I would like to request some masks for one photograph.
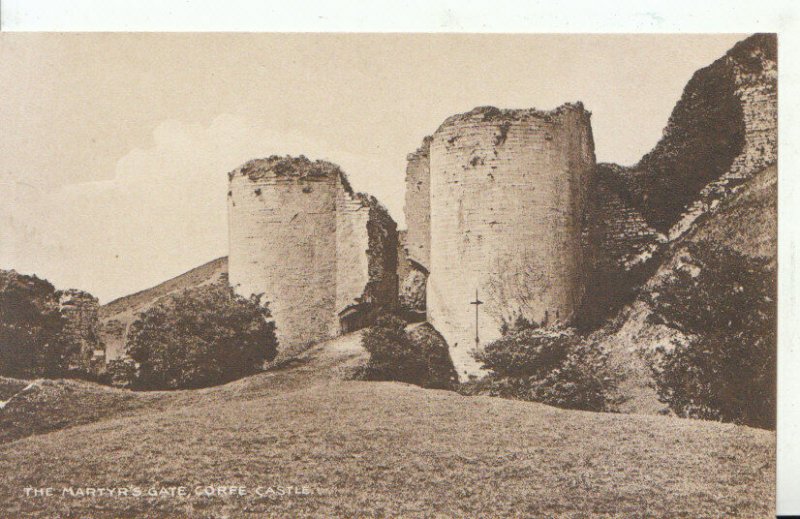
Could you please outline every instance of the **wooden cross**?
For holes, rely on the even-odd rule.
[[[481,300],[480,301],[478,295],[478,291],[476,288],[476,294],[475,301],[469,303],[475,306],[475,342],[476,347],[479,347],[480,340],[479,339],[479,305],[484,304]]]

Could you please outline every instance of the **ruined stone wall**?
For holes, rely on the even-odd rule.
[[[628,197],[623,185],[619,172],[622,168],[613,164],[598,164],[590,196],[590,207],[587,220],[589,236],[589,246],[593,247],[593,255],[594,265],[602,271],[607,272],[628,270],[646,261],[654,251],[662,238],[658,232],[650,226]]]
[[[407,164],[405,184],[406,188],[404,212],[408,229],[407,236],[408,257],[425,268],[430,269],[430,145],[433,137],[426,136],[417,151],[407,156]]]
[[[343,172],[336,165],[320,161],[312,162],[305,158],[272,158],[250,162],[229,174],[229,281],[238,293],[247,296],[254,293],[263,293],[269,302],[281,348],[299,347],[337,335],[341,331],[343,311],[347,317],[350,329],[368,324],[380,309],[396,309],[398,294],[397,265],[397,228],[387,211],[373,197],[353,192]]]
[[[588,188],[595,165],[595,161],[589,113],[579,104],[566,104],[551,112],[481,108],[449,118],[433,135],[430,151],[431,256],[427,295],[428,320],[443,334],[451,348],[451,355],[461,377],[478,372],[478,366],[469,353],[475,342],[475,306],[470,304],[477,290],[485,303],[480,310],[480,343],[484,344],[499,337],[503,322],[511,322],[519,316],[547,326],[571,321],[583,297],[585,278],[582,241],[582,228]]]
[[[342,188],[337,207],[337,313],[355,305],[369,305],[367,312],[372,313],[381,309],[390,311],[396,308],[398,294],[397,226],[384,207],[373,197],[359,193],[353,195]],[[365,319],[370,322],[373,315]]]
[[[62,334],[72,343],[80,345],[80,355],[76,361],[77,367],[90,368],[93,361],[101,362],[105,359],[101,356],[95,359],[95,352],[101,353],[101,344],[99,340],[98,330],[99,322],[98,317],[99,303],[97,298],[86,292],[74,288],[57,292],[60,312],[65,318]]]
[[[101,323],[99,330],[99,337],[104,346],[105,354],[105,360],[107,363],[112,361],[121,359],[126,356],[126,343],[128,327],[128,323],[124,323],[117,319],[110,319]]]
[[[684,213],[701,214],[704,206],[708,206],[755,173],[777,160],[777,40],[775,34],[757,34],[740,42],[724,56],[708,66],[696,72],[686,86],[670,117],[662,138],[651,152],[644,156],[638,164],[627,171],[629,189],[633,199],[650,224],[663,233],[676,234],[670,230],[678,224],[679,232],[686,230],[694,217],[679,225]]]
[[[370,305],[373,311],[393,311],[397,309],[398,303],[398,287],[397,226],[386,209],[375,197],[361,194],[360,196],[369,209],[369,218],[367,222],[368,246],[367,251],[369,280],[364,289],[363,301]],[[344,269],[348,268],[347,264],[340,262],[340,268]]]
[[[401,315],[410,322],[424,321],[426,317],[426,294],[427,270],[421,270],[422,266],[417,262],[410,259],[408,255],[407,236],[406,231],[399,231],[398,236],[398,274],[399,292],[398,303]]]
[[[585,329],[592,329],[600,325],[633,299],[636,287],[644,281],[652,270],[652,258],[656,257],[665,237],[650,226],[631,201],[620,173],[623,168],[614,164],[598,164],[593,181],[590,186],[583,232],[583,239],[587,280],[585,297],[579,313],[577,325]]]
[[[336,231],[337,249],[336,305],[335,310],[337,314],[348,308],[361,303],[365,287],[369,281],[369,262],[366,252],[369,247],[369,239],[367,229],[367,224],[369,220],[369,207],[359,198],[340,188],[336,213],[337,225]]]
[[[330,163],[309,161],[303,157],[298,159],[271,157],[267,159],[251,161],[229,174],[229,281],[237,292],[246,296],[255,293],[264,293],[276,323],[276,331],[281,348],[299,346],[335,335],[338,329],[335,309],[337,282],[336,204],[342,185],[340,170]]]
[[[397,260],[398,264],[397,271],[397,276],[401,283],[410,272],[411,268],[408,255],[407,240],[407,230],[399,230],[397,234]]]

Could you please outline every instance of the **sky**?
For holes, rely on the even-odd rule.
[[[227,253],[226,173],[251,159],[272,155],[299,154],[340,164],[356,190],[376,195],[403,227],[405,158],[450,115],[481,106],[551,109],[566,102],[582,101],[591,113],[597,160],[631,165],[655,145],[684,86],[696,70],[711,63],[746,35],[678,35],[214,34],[48,34],[1,33],[0,38],[0,267],[46,278],[60,288],[82,288],[106,301],[149,287]]]

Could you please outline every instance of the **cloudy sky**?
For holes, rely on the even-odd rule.
[[[227,253],[226,172],[253,158],[279,154],[303,154],[341,164],[356,189],[377,195],[402,225],[405,157],[448,116],[480,105],[548,109],[580,99],[591,112],[598,160],[633,164],[656,143],[670,112],[692,72],[719,57],[744,35],[618,35],[568,36],[428,35],[20,34],[3,33],[0,42],[0,267],[43,276],[60,288],[75,287],[91,291],[103,302],[150,286]]]

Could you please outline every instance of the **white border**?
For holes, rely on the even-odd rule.
[[[257,32],[266,31],[299,32],[562,32],[581,33],[626,32],[693,33],[724,32],[730,33],[779,32],[779,103],[780,125],[779,186],[779,337],[778,514],[800,514],[800,440],[800,407],[795,396],[800,395],[800,353],[796,347],[798,336],[798,303],[800,211],[794,202],[798,200],[798,103],[794,95],[798,80],[798,19],[800,4],[789,0],[761,0],[754,2],[675,0],[668,2],[649,0],[574,0],[558,2],[551,0],[413,0],[400,2],[343,0],[267,1],[235,0],[216,1],[120,0],[0,0],[0,29],[7,31],[215,31]]]
[[[293,32],[568,32],[777,32],[796,25],[793,19],[797,13],[790,0],[760,0],[756,2],[713,0],[672,0],[668,3],[661,0],[408,0],[401,1],[359,0],[298,0],[294,1],[262,0],[72,0],[1,0],[0,29],[16,31],[168,31],[257,32],[270,31]]]

